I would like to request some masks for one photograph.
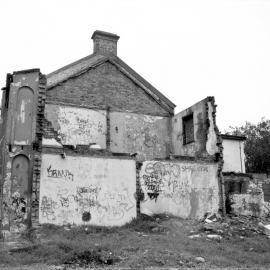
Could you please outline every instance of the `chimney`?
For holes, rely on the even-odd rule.
[[[92,37],[94,45],[94,54],[111,55],[117,55],[117,42],[120,37],[115,34],[110,33],[102,31],[97,30],[93,33]]]

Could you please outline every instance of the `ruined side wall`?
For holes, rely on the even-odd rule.
[[[110,132],[111,144],[110,149],[112,152],[129,153],[138,153],[137,160],[144,160],[156,158],[164,158],[169,155],[170,147],[170,118],[130,113],[110,112]]]
[[[185,110],[179,113],[172,118],[172,140],[173,152],[175,155],[197,157],[207,157],[216,153],[220,152],[218,145],[219,141],[218,136],[219,136],[215,121],[215,106],[213,97],[208,97]],[[190,115],[193,114],[194,132],[194,141],[184,145],[183,117]]]
[[[106,149],[106,134],[107,130],[106,115],[106,111],[102,110],[94,110],[80,107],[46,104],[45,111],[45,115],[46,121],[44,138],[43,143],[45,145],[49,143],[48,139],[55,139],[49,144],[53,145],[59,145],[59,143],[65,145],[77,145],[79,144],[84,145],[95,144],[99,145],[101,149]]]
[[[140,174],[140,182],[142,191],[144,194],[144,199],[141,203],[141,212],[150,215],[162,213],[168,213],[183,218],[202,218],[206,212],[216,213],[219,208],[219,201],[218,170],[218,163],[189,162],[181,161],[144,161]]]
[[[79,225],[84,224],[98,225],[107,226],[122,225],[136,217],[136,202],[135,198],[136,186],[136,170],[135,161],[130,159],[116,159],[103,157],[99,158],[87,156],[68,156],[64,159],[58,154],[42,154],[40,195],[39,214],[39,223],[51,223],[61,225],[70,223]]]
[[[4,121],[5,125],[2,131],[1,144],[1,151],[3,164],[0,185],[0,221],[1,219],[0,229],[5,236],[5,242],[7,240],[6,236],[13,235],[24,231],[31,226],[32,221],[31,217],[34,216],[36,202],[39,189],[39,184],[36,173],[39,162],[39,154],[41,150],[42,124],[45,100],[46,77],[39,72],[40,71],[35,69],[15,72],[9,77],[10,79],[5,89]],[[11,91],[9,96],[9,90]]]

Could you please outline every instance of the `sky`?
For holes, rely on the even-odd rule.
[[[246,121],[257,123],[264,117],[270,120],[270,0],[197,0],[98,0],[9,0],[0,2],[0,86],[4,87],[7,73],[23,69],[40,68],[41,72],[46,74],[92,53],[93,49],[91,35],[96,29],[114,33],[120,36],[118,43],[118,56],[173,102],[176,106],[175,113],[179,112],[208,96],[215,96],[217,106],[217,122],[219,129],[223,132],[231,126],[242,126]]]

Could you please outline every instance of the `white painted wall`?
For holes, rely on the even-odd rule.
[[[68,156],[64,159],[55,154],[42,154],[42,160],[41,171],[40,194],[39,217],[40,223],[51,223],[60,225],[67,224],[87,224],[107,226],[123,225],[136,217],[136,201],[134,195],[136,191],[136,168],[134,160],[117,159],[76,156]],[[91,217],[90,222],[84,222],[82,219],[83,214],[90,211]]]
[[[217,173],[217,163],[207,163],[191,162],[177,161],[173,162],[149,161],[143,162],[143,165],[140,174],[140,181],[142,189],[144,193],[144,200],[141,204],[141,212],[150,215],[162,213],[168,213],[183,218],[202,218],[206,212],[215,213],[218,211],[219,203],[219,193]]]
[[[245,162],[244,145],[244,141],[228,139],[223,139],[223,156],[224,162],[223,171],[226,172],[240,172],[244,173],[246,172],[245,167]]]

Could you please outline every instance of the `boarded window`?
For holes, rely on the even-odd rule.
[[[194,142],[194,127],[193,118],[193,114],[191,114],[183,118],[183,144],[187,144],[193,142]]]
[[[263,186],[264,200],[266,202],[270,202],[270,184],[263,184],[262,188]]]

